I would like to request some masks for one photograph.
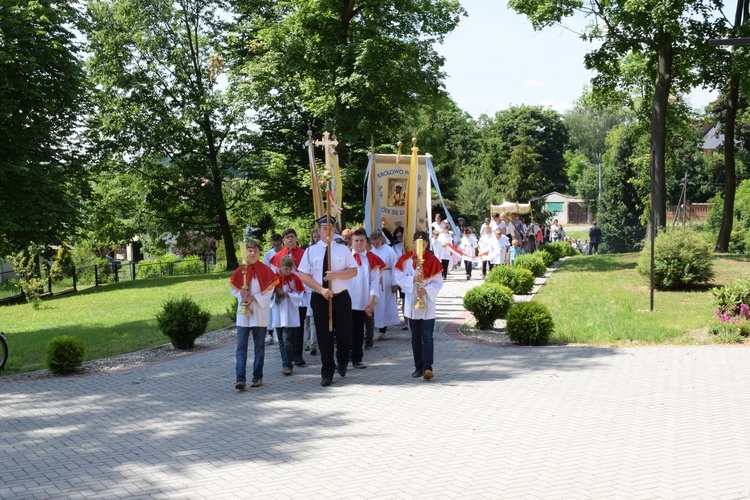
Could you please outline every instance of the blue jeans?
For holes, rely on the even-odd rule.
[[[276,328],[276,333],[279,340],[279,345],[282,363],[282,367],[292,367],[293,363],[294,349],[296,328],[290,327],[286,327],[282,328]]]
[[[253,378],[262,380],[265,352],[265,336],[267,332],[267,327],[247,327],[237,326],[236,368],[236,380],[246,382],[246,370],[248,343],[250,331],[252,331],[254,344]]]
[[[409,324],[412,334],[412,348],[415,366],[416,370],[432,370],[434,348],[433,341],[433,335],[435,324],[435,319],[431,319],[419,320],[409,319]]]

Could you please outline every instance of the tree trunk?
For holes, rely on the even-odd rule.
[[[733,216],[736,186],[735,137],[735,127],[738,110],[740,75],[733,71],[730,76],[727,100],[727,108],[725,122],[724,154],[725,172],[725,190],[721,224],[715,248],[715,252],[728,252],[730,238],[733,227]],[[740,26],[747,7],[747,0],[738,0],[735,18],[735,27]],[[734,55],[735,46],[731,51]]]
[[[652,106],[651,129],[651,153],[650,157],[651,177],[651,202],[654,215],[654,222],[657,229],[666,226],[666,146],[667,112],[668,101],[671,88],[672,76],[673,48],[671,42],[667,42],[658,48],[658,68]]]

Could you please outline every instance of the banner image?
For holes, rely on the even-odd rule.
[[[406,228],[407,224],[407,194],[411,164],[411,155],[376,154],[374,164],[374,186],[377,199],[372,199],[368,206],[373,212],[373,221],[384,221],[387,228],[391,231],[400,226]],[[417,186],[416,219],[415,228],[419,230],[428,230],[431,219],[431,185],[426,156],[420,154],[417,158]],[[378,205],[380,209],[378,215],[377,210]]]

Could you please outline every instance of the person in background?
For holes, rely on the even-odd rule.
[[[450,264],[451,254],[449,246],[453,244],[453,239],[449,232],[449,227],[446,221],[441,225],[441,231],[438,237],[439,246],[435,248],[436,257],[440,260],[443,269],[442,274],[443,280],[447,279],[448,271]]]
[[[488,268],[491,269],[491,252],[492,242],[495,238],[492,230],[489,224],[486,224],[481,227],[483,227],[483,231],[480,236],[478,244],[478,250],[482,264],[482,277],[486,278]]]
[[[469,259],[476,256],[477,242],[476,238],[472,234],[471,230],[468,226],[464,231],[464,234],[460,242],[459,248],[465,255],[463,262],[466,274],[466,279],[470,281],[473,267],[473,260]]]
[[[375,310],[376,303],[380,295],[380,289],[381,283],[380,274],[385,265],[381,259],[371,252],[367,251],[367,237],[364,229],[359,228],[352,231],[352,243],[351,252],[357,264],[357,274],[349,280],[348,289],[351,296],[352,320],[352,348],[351,359],[353,368],[363,369],[367,367],[363,360],[363,344],[368,316],[372,316]]]
[[[411,332],[412,351],[415,369],[410,377],[428,380],[433,379],[434,349],[434,342],[433,337],[436,313],[436,298],[443,285],[441,262],[429,251],[429,236],[424,231],[417,231],[414,235],[414,241],[421,239],[425,241],[424,261],[420,271],[415,253],[411,251],[400,258],[395,266],[395,275],[396,281],[406,293],[405,310]],[[425,309],[415,309],[414,304],[419,296],[424,301]]]
[[[241,266],[235,270],[230,280],[230,292],[238,299],[236,363],[236,374],[235,389],[244,390],[246,386],[246,370],[249,335],[253,335],[254,350],[253,375],[251,387],[258,387],[262,386],[265,351],[265,344],[264,339],[270,319],[270,304],[277,281],[275,274],[269,267],[259,260],[261,249],[259,244],[253,240],[248,240],[246,244],[247,248],[247,266]],[[247,308],[252,314],[242,314]]]
[[[398,258],[392,248],[385,244],[385,237],[381,231],[376,229],[372,232],[370,236],[372,247],[372,252],[380,258],[384,263],[385,267],[381,272],[381,294],[376,304],[374,316],[375,327],[379,329],[379,341],[385,340],[387,327],[400,325],[400,320],[397,299],[398,286],[395,282],[394,271],[394,267]]]
[[[305,287],[305,297],[303,300],[303,304],[306,308],[306,316],[304,319],[304,332],[305,352],[308,352],[312,355],[317,355],[317,337],[315,327],[315,323],[313,319],[312,307],[310,305],[310,299],[313,292],[309,287]],[[312,229],[310,242],[302,247],[306,250],[311,245],[316,244],[320,239],[320,233],[317,225]]]
[[[518,239],[513,238],[511,246],[508,253],[509,263],[512,267],[513,266],[516,258],[523,253],[523,251],[519,243]]]
[[[279,234],[274,232],[271,237],[271,243],[272,247],[265,253],[262,262],[268,266],[272,257],[284,247],[283,237]],[[266,344],[270,345],[274,343],[274,326],[272,320],[270,321],[265,339]]]
[[[598,254],[598,248],[601,241],[602,234],[600,228],[597,224],[597,220],[594,220],[590,229],[589,230],[589,249],[588,254],[593,255]]]
[[[442,218],[440,213],[439,212],[435,214],[434,220],[431,224],[431,230],[440,232],[439,231],[442,223]]]

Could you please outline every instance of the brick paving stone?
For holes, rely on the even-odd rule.
[[[278,346],[267,346],[264,387],[239,393],[233,387],[234,346],[230,345],[137,368],[100,374],[3,383],[0,413],[4,432],[0,437],[0,498],[370,498],[747,498],[750,493],[750,431],[743,420],[750,411],[750,351],[741,346],[675,346],[622,349],[575,347],[526,347],[486,345],[461,336],[458,327],[468,316],[460,304],[464,294],[481,280],[462,281],[459,273],[451,274],[440,296],[435,336],[435,380],[413,380],[409,333],[391,327],[387,339],[365,353],[368,370],[349,371],[329,388],[319,387],[319,357],[307,356],[309,366],[287,377],[281,373]]]

